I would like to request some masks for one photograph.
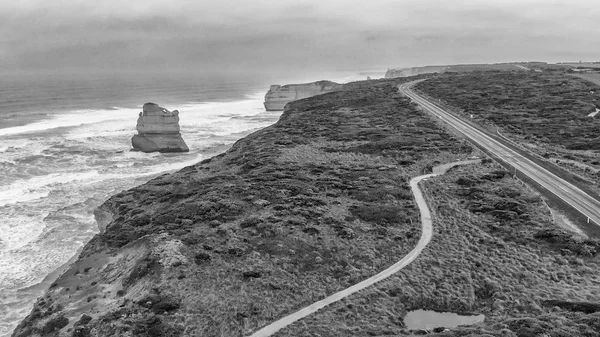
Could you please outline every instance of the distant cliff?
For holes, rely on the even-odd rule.
[[[13,337],[196,336],[246,336],[273,321],[380,272],[412,251],[421,234],[420,215],[410,191],[409,180],[436,165],[472,155],[473,146],[441,127],[438,121],[416,108],[409,99],[399,94],[397,88],[406,78],[353,82],[335,92],[289,103],[277,123],[240,139],[226,152],[111,197],[94,212],[101,232],[84,246],[77,260],[53,283],[14,332]],[[436,234],[422,256],[410,267],[387,280],[328,307],[279,332],[277,336],[350,336],[411,335],[402,319],[409,310],[424,309],[445,312],[485,313],[485,321],[473,327],[453,328],[443,336],[532,336],[537,335],[596,336],[600,313],[590,313],[600,297],[597,293],[598,265],[595,259],[562,248],[574,247],[589,255],[595,252],[589,242],[573,241],[542,218],[547,215],[546,206],[516,179],[492,162],[474,167],[459,168],[442,177],[424,182],[424,192],[433,211]]]
[[[386,71],[385,78],[392,78],[405,77],[423,74],[427,74],[451,72],[458,73],[480,71],[527,71],[535,69],[539,69],[548,66],[547,64],[540,62],[523,62],[519,63],[508,63],[486,64],[470,64],[425,66],[421,67],[416,67],[397,69],[389,69]]]
[[[385,78],[390,78],[405,77],[423,74],[438,73],[442,73],[447,70],[448,66],[426,66],[424,67],[416,67],[400,69],[388,69],[385,74]]]
[[[145,152],[188,152],[189,149],[180,134],[179,117],[179,113],[176,109],[172,112],[153,103],[145,103],[138,119],[136,128],[139,133],[132,137],[132,143],[134,150]]]
[[[275,110],[283,110],[284,106],[289,102],[333,91],[340,89],[343,85],[330,81],[323,80],[318,82],[299,84],[290,84],[282,86],[278,85],[271,85],[270,89],[265,96],[265,101],[264,103],[266,110],[270,111]]]

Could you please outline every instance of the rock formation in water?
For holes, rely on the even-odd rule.
[[[179,113],[177,110],[169,111],[154,103],[145,103],[137,121],[136,127],[138,134],[134,135],[132,139],[132,143],[134,151],[151,152],[188,152],[189,149],[180,134],[179,117]]]
[[[271,85],[270,90],[266,93],[264,105],[267,111],[283,110],[285,105],[289,102],[322,94],[340,89],[343,85],[329,81],[323,80],[315,82],[300,84],[290,84],[282,86],[278,85]]]

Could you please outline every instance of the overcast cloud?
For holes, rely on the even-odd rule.
[[[343,1],[339,0],[256,1],[210,0],[105,0],[101,1],[77,0],[20,0],[0,3],[0,70],[68,69],[181,69],[242,71],[247,69],[282,71],[286,69],[363,69],[435,64],[476,63],[538,60],[551,62],[577,60],[600,60],[600,5],[597,1],[483,0],[450,1],[402,0]]]

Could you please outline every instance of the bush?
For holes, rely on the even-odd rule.
[[[195,263],[199,265],[207,261],[209,261],[211,260],[211,256],[209,254],[200,252],[200,253],[195,254],[194,259]]]
[[[136,336],[159,337],[171,337],[180,336],[184,329],[172,327],[162,321],[158,316],[154,316],[136,324],[133,330],[133,334]]]
[[[250,217],[240,222],[240,227],[242,228],[246,228],[255,227],[262,222],[262,220],[258,218],[254,217]]]
[[[582,312],[588,314],[598,312],[600,312],[600,303],[580,302],[575,302],[559,300],[546,300],[541,302],[543,305],[549,307],[559,307],[567,310],[572,311]]]
[[[46,335],[59,330],[68,325],[69,321],[64,315],[60,315],[50,320],[49,320],[43,328],[41,332],[42,335]]]
[[[384,224],[393,224],[403,222],[404,218],[400,212],[404,209],[400,207],[393,205],[380,205],[369,203],[360,205],[350,207],[350,210],[352,214],[364,221],[369,222]]]
[[[481,179],[489,180],[490,181],[495,181],[504,178],[507,174],[509,172],[501,170],[497,170],[492,172],[491,172],[488,174],[482,176]]]
[[[385,202],[390,196],[397,200],[412,200],[412,195],[409,191],[399,188],[396,187],[387,189],[378,188],[374,188],[353,192],[351,194],[354,198],[360,201],[367,202]]]
[[[83,314],[79,320],[79,321],[74,324],[77,325],[85,325],[89,323],[92,319],[92,317],[88,315],[84,314]],[[120,291],[122,291],[121,289]]]
[[[456,184],[463,186],[471,187],[477,185],[478,183],[477,181],[472,178],[462,177],[460,177],[460,178],[456,180]]]
[[[150,310],[157,314],[161,314],[165,312],[168,312],[179,309],[181,305],[181,301],[171,296],[163,295],[152,295],[145,297],[138,301],[137,304]]]

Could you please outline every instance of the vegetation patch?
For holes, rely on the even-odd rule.
[[[557,165],[585,179],[583,184],[592,187],[596,196],[600,196],[600,117],[588,117],[600,107],[600,86],[595,82],[567,74],[561,71],[540,72],[487,72],[456,75],[447,74],[432,78],[417,85],[418,89],[433,97],[438,98],[455,108],[455,112],[472,121],[503,137],[508,137],[547,162]]]
[[[95,285],[67,292],[57,285],[50,293],[53,303],[64,304],[65,317],[80,317],[84,313],[94,317],[80,332],[90,331],[99,335],[194,336],[238,336],[248,334],[276,319],[376,274],[396,262],[412,250],[420,236],[419,212],[410,193],[409,180],[438,163],[463,159],[475,153],[469,143],[449,133],[398,92],[397,86],[408,79],[387,79],[347,84],[339,91],[291,103],[276,124],[256,132],[237,142],[224,154],[191,166],[173,174],[160,176],[145,184],[113,196],[102,205],[103,210],[112,213],[112,222],[84,247],[79,259],[93,260],[102,254],[109,262],[89,272],[69,275]],[[155,257],[144,253],[158,237],[168,237],[168,242],[181,242],[172,253],[184,256],[177,263],[165,264]],[[399,322],[403,307],[384,305],[380,311],[394,311]],[[47,319],[32,314],[27,322],[32,326]],[[393,291],[398,304],[408,298],[398,289]],[[80,297],[80,308],[73,312],[72,300]],[[360,313],[361,305],[353,304],[351,311]],[[73,268],[82,269],[83,262],[76,262]]]
[[[597,241],[582,238],[572,233],[562,231],[552,221],[546,206],[539,200],[539,196],[510,175],[505,174],[497,164],[487,162],[483,164],[457,167],[442,176],[431,178],[421,184],[432,211],[434,234],[431,242],[416,260],[397,274],[371,287],[333,304],[279,332],[277,336],[319,335],[324,336],[400,336],[413,334],[405,326],[402,318],[408,311],[420,309],[463,314],[485,314],[485,321],[474,326],[453,328],[448,331],[429,332],[433,336],[600,336],[598,306],[600,295],[597,290],[600,280],[599,255],[581,254],[573,244],[573,250],[565,249],[564,242],[595,245]],[[538,234],[549,230],[557,236],[550,240]],[[512,216],[506,217],[494,211],[506,211],[517,207]],[[475,201],[481,206],[476,211],[471,208]],[[469,184],[459,184],[468,178]]]

